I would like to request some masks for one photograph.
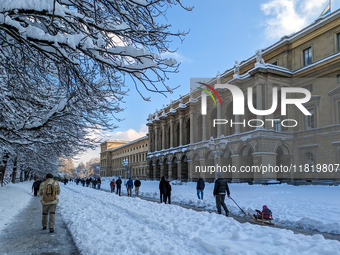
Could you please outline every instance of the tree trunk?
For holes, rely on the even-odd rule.
[[[12,175],[12,183],[15,184],[17,171],[17,157],[15,157],[14,162],[13,170]]]
[[[4,177],[5,175],[5,171],[6,169],[9,156],[8,154],[4,154],[3,157],[2,162],[0,164],[0,176],[1,186],[3,186]]]
[[[29,171],[25,171],[25,176],[24,181],[27,181],[29,177]]]
[[[22,170],[21,169],[20,176],[20,182],[23,182],[23,175],[24,171]]]

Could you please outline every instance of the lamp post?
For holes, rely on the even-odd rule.
[[[124,173],[125,174],[124,181],[124,185],[126,185],[126,174],[128,163],[128,159],[123,159]]]

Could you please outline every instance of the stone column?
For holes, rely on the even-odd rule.
[[[241,179],[241,173],[239,172],[237,172],[238,171],[240,170],[241,163],[241,159],[240,155],[231,155],[232,162],[232,166],[235,166],[237,170],[237,171],[235,172],[232,172],[231,177],[232,175],[232,182],[239,183]]]
[[[207,140],[207,132],[206,121],[206,117],[207,119],[206,115],[202,115],[202,140]]]
[[[222,119],[222,109],[221,109],[222,107],[218,99],[217,106],[217,119]],[[217,125],[217,137],[220,137],[222,134],[222,125]]]
[[[164,167],[163,163],[158,164],[160,165],[160,177],[164,176]]]
[[[259,110],[263,110],[263,100],[262,102],[263,98],[262,93],[263,84],[259,82],[255,84],[256,92],[256,109]],[[257,115],[257,119],[263,120],[263,116],[261,115]],[[258,125],[260,125],[260,123],[255,124]],[[255,128],[258,129],[260,129],[260,127]]]
[[[265,104],[265,109],[269,109],[272,107],[273,103],[273,85],[271,84],[267,84],[265,87],[265,93],[266,97]],[[275,129],[273,123],[270,121],[265,121],[265,125],[263,126],[267,129],[271,129],[273,130]],[[266,119],[274,119],[274,113],[270,114],[271,115],[266,116]],[[276,95],[276,99],[278,98]]]
[[[182,167],[181,161],[178,161],[177,164],[177,180],[181,180],[181,165]]]
[[[168,163],[168,178],[171,179],[173,178],[172,173],[172,163],[170,160]]]
[[[165,149],[165,131],[166,121],[162,121],[162,149]]]
[[[194,114],[193,109],[190,109],[190,139],[189,143],[191,144],[197,142],[198,139],[195,138],[194,129]]]
[[[183,129],[184,131],[183,124],[183,118],[184,118],[181,114],[179,117],[179,124],[180,130],[179,134],[180,134],[179,140],[179,144],[180,146],[183,145]]]
[[[173,117],[171,117],[170,124],[170,148],[173,148],[174,146],[174,142],[173,144],[174,140],[174,122]]]
[[[256,152],[256,153],[253,157],[253,164],[254,166],[258,166],[262,165],[263,172],[258,173],[254,172],[253,179],[254,177],[254,184],[265,183],[269,180],[276,180],[277,178],[277,174],[275,171],[271,171],[269,170],[269,166],[274,167],[272,166],[276,166],[276,153],[268,152]],[[266,172],[264,167],[268,167]]]
[[[233,126],[235,126],[235,134],[238,133],[240,133],[241,129],[240,122],[241,124],[241,115],[235,115],[235,123],[237,123]]]
[[[157,147],[158,143],[158,127],[159,126],[155,125],[155,142],[154,140],[155,144],[154,151],[158,151],[158,145]]]

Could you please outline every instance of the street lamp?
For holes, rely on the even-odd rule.
[[[125,174],[124,181],[124,185],[126,185],[126,174],[128,163],[128,159],[126,158],[127,159],[123,159],[124,172]]]

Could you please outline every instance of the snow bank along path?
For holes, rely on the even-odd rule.
[[[253,214],[255,209],[262,209],[262,205],[267,205],[273,211],[274,222],[304,229],[334,234],[340,234],[340,222],[339,218],[340,214],[340,186],[317,186],[313,185],[307,186],[294,186],[285,184],[277,185],[250,185],[244,183],[240,184],[229,184],[231,196],[239,205],[245,211]],[[204,192],[204,202],[198,201],[196,191],[196,182],[181,183],[181,185],[173,185],[177,183],[173,181],[171,201],[179,203],[192,205],[209,209],[216,210],[215,198],[213,196],[214,183],[207,183]],[[155,181],[143,181],[140,190],[140,195],[143,196],[159,199],[159,182]],[[242,216],[244,215],[237,206],[230,200],[226,198],[226,204],[232,214]],[[101,188],[109,191],[110,187],[109,184],[113,177],[103,177]],[[125,187],[122,187],[122,191],[126,192]]]
[[[75,242],[82,254],[187,254],[309,254],[340,255],[340,242],[332,240],[325,240],[322,235],[307,236],[295,234],[291,231],[259,226],[248,223],[241,224],[231,218],[219,215],[185,209],[175,205],[167,205],[150,202],[137,198],[121,197],[108,193],[80,186],[70,185],[63,187],[60,196],[60,209],[65,222],[73,236]]]
[[[29,204],[30,200],[33,196],[32,197],[31,189],[33,182],[31,181],[26,181],[26,182],[14,184],[10,183],[0,188],[0,231],[13,219],[15,215],[19,213],[19,211],[25,208]]]

